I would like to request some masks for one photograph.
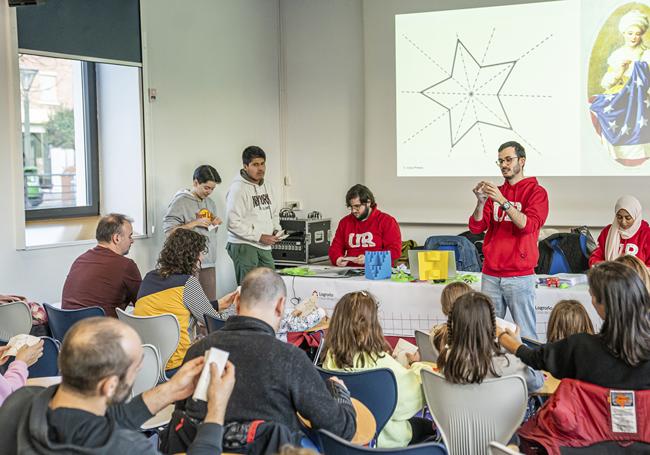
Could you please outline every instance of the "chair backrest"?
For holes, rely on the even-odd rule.
[[[348,441],[325,430],[319,430],[318,434],[322,445],[323,451],[325,455],[358,455],[375,454],[380,453],[384,455],[446,455],[447,452],[444,446],[438,443],[432,442],[409,446],[403,448],[381,449],[374,449],[353,444]]]
[[[105,316],[104,310],[100,307],[91,307],[79,309],[72,309],[68,310],[64,309],[60,309],[46,303],[43,305],[48,315],[49,326],[53,337],[59,341],[62,342],[66,333],[72,325],[80,320],[91,317],[101,316]]]
[[[430,335],[423,331],[419,330],[415,330],[415,336],[416,344],[418,348],[420,355],[420,360],[428,362],[437,362],[438,354],[437,349],[435,349],[431,342]]]
[[[437,427],[450,454],[455,455],[487,455],[489,441],[507,443],[522,422],[527,407],[527,390],[525,380],[519,376],[507,376],[491,379],[486,379],[480,384],[454,384],[446,381],[442,374],[421,370],[422,383],[427,404]]]
[[[522,452],[512,450],[503,444],[493,441],[489,443],[490,455],[516,455]]]
[[[377,437],[394,412],[397,402],[397,385],[394,373],[387,368],[383,368],[353,372],[332,371],[316,367],[325,381],[331,377],[335,376],[341,379],[345,384],[350,392],[351,396],[362,402],[370,411],[374,417],[376,422],[376,431],[375,438]]]
[[[217,318],[213,316],[206,313],[204,315],[204,319],[205,323],[208,333],[211,333],[220,329],[225,325],[225,320]]]
[[[325,342],[325,332],[322,330],[318,330],[316,333],[320,334],[320,339],[319,344],[313,359],[313,364],[317,366],[321,364],[322,364],[320,357],[321,357]]]
[[[59,376],[58,357],[60,349],[60,343],[55,339],[48,337],[41,337],[44,343],[43,348],[43,353],[42,357],[38,359],[38,361],[28,368],[30,378],[34,378],[55,376]]]
[[[20,334],[29,334],[32,327],[32,321],[31,312],[28,305],[25,302],[19,301],[0,305],[0,339],[8,340],[14,336]]]
[[[165,366],[177,348],[180,338],[180,326],[176,317],[172,314],[165,314],[154,316],[137,316],[129,314],[118,308],[116,311],[118,319],[131,326],[139,335],[143,344],[151,344],[157,348],[160,355],[162,368],[161,379],[166,380],[164,373]]]
[[[143,358],[141,366],[138,372],[132,388],[131,396],[133,397],[138,395],[155,387],[157,384],[161,376],[163,367],[161,363],[160,356],[156,347],[150,344],[143,344]]]

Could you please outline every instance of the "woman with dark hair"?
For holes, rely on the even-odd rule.
[[[221,183],[221,178],[215,168],[209,165],[201,165],[195,169],[193,176],[193,189],[181,189],[174,196],[163,219],[163,230],[167,234],[178,228],[183,228],[195,231],[204,236],[208,240],[204,257],[198,278],[205,293],[211,301],[216,299],[216,276],[215,272],[216,258],[216,240],[217,228],[223,221],[216,216],[217,211],[216,204],[209,197],[217,185]]]
[[[565,339],[533,349],[527,347],[514,337],[511,331],[499,331],[498,339],[502,346],[533,368],[549,371],[556,379],[572,378],[609,388],[641,390],[650,388],[650,294],[634,269],[617,262],[604,262],[593,267],[589,272],[589,287],[595,309],[604,322],[599,333],[594,335],[583,333],[572,335]]]
[[[164,314],[174,314],[180,324],[180,339],[176,350],[164,368],[169,372],[179,368],[192,341],[192,334],[196,333],[197,323],[202,324],[206,313],[218,318],[225,319],[234,313],[234,302],[237,291],[228,294],[221,299],[211,302],[204,292],[197,278],[207,245],[207,238],[196,232],[182,228],[173,231],[166,240],[158,260],[156,269],[148,273],[144,278],[141,285],[133,314],[137,316],[154,316]]]
[[[378,447],[403,447],[407,445],[420,442],[435,434],[430,421],[413,416],[424,407],[425,402],[421,385],[420,372],[421,368],[432,368],[418,361],[406,368],[391,356],[390,347],[384,338],[381,326],[378,319],[377,302],[367,291],[347,293],[335,306],[325,343],[326,357],[322,367],[329,370],[356,371],[381,368],[388,368],[395,374],[398,392],[398,403],[392,416],[379,435],[377,442]]]
[[[543,384],[543,377],[541,373],[531,369],[514,356],[503,352],[496,341],[496,333],[497,329],[494,305],[488,296],[479,292],[470,292],[459,297],[454,303],[448,320],[447,335],[447,343],[440,353],[437,365],[448,381],[453,383],[464,384],[481,383],[484,379],[512,375],[518,375],[524,378],[529,393],[539,389]]]

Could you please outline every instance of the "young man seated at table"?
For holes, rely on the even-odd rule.
[[[347,191],[346,198],[346,203],[351,213],[340,220],[339,224],[329,251],[329,256],[332,264],[340,267],[349,266],[363,266],[365,262],[365,251],[390,251],[392,266],[401,255],[401,249],[402,245],[400,228],[395,218],[379,210],[372,192],[364,185],[356,184]]]
[[[142,362],[143,352],[139,336],[132,328],[114,318],[88,318],[75,324],[66,335],[59,357],[62,384],[49,387],[24,387],[11,394],[0,409],[0,446],[3,455],[24,454],[136,454],[155,455],[159,454],[154,445],[139,430],[142,424],[174,401],[187,398],[193,393],[197,379],[203,368],[203,358],[199,357],[188,363],[169,381],[137,396],[127,403],[122,403],[128,398]],[[226,407],[235,382],[234,366],[229,362],[221,378],[217,377],[216,367],[211,366],[211,380],[208,392],[207,412],[194,441],[187,451],[188,455],[216,455],[221,454],[222,428]]]
[[[226,414],[226,425],[235,422],[246,425],[259,420],[282,425],[290,430],[294,443],[300,439],[300,427],[296,413],[309,420],[315,429],[325,429],[346,439],[351,439],[356,430],[355,413],[348,391],[342,383],[334,381],[324,382],[304,352],[292,345],[276,339],[275,335],[283,315],[286,298],[286,287],[281,277],[269,268],[256,268],[248,273],[242,283],[241,293],[237,298],[237,315],[229,318],[223,328],[196,342],[187,352],[184,363],[201,356],[212,346],[229,352],[229,359],[237,365],[236,384]],[[170,423],[168,440],[178,442],[178,437],[174,432],[186,433],[184,425],[188,425],[194,420],[202,420],[206,404],[189,399],[176,402],[175,419]],[[179,447],[167,447],[172,451],[178,451]]]

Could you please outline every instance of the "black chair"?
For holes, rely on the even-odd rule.
[[[320,429],[318,432],[323,450],[324,455],[367,455],[372,454],[395,455],[447,455],[447,450],[441,443],[432,442],[408,446],[403,448],[375,449],[356,445],[325,430]]]
[[[217,318],[206,313],[204,315],[204,319],[205,323],[208,333],[211,333],[215,331],[220,330],[224,326],[226,321],[222,319]]]
[[[379,434],[395,411],[398,396],[396,379],[394,374],[391,370],[384,368],[353,372],[335,371],[327,370],[317,367],[318,371],[325,380],[335,376],[341,379],[345,384],[350,392],[351,396],[357,399],[365,405],[370,411],[374,417],[376,422],[376,431],[374,439],[376,439]]]
[[[104,308],[98,307],[92,307],[70,310],[60,309],[45,303],[44,307],[48,317],[48,323],[53,337],[60,342],[63,342],[64,336],[72,325],[80,320],[90,317],[105,316]]]

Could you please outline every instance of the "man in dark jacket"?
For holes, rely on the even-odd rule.
[[[106,455],[134,453],[152,455],[159,453],[154,445],[138,430],[143,423],[165,407],[177,400],[184,399],[193,393],[196,380],[203,367],[202,357],[189,362],[169,381],[132,399],[129,403],[122,403],[129,395],[143,357],[140,338],[136,332],[124,323],[112,318],[89,318],[75,324],[66,336],[60,352],[59,362],[63,383],[48,388],[36,387],[23,387],[10,395],[0,409],[0,452],[4,455],[23,454],[28,455],[63,454]],[[220,379],[216,376],[216,368],[211,364],[212,378],[208,395],[209,399],[205,421],[200,427],[194,443],[187,451],[188,455],[221,454],[222,425],[228,398],[234,384],[234,367],[229,363]]]
[[[309,420],[314,429],[325,429],[350,440],[356,431],[355,413],[347,390],[341,382],[323,380],[304,352],[292,345],[276,339],[275,334],[283,315],[286,297],[286,288],[281,277],[269,268],[257,268],[248,273],[243,281],[238,303],[238,315],[230,317],[223,328],[196,342],[187,352],[184,363],[201,356],[212,346],[230,352],[229,358],[237,367],[236,384],[226,412],[226,424],[233,422],[245,423],[257,420],[283,425],[295,435],[300,429],[296,413]],[[206,408],[202,403],[191,400],[184,400],[176,403],[176,411],[185,411],[190,420],[202,420]]]

